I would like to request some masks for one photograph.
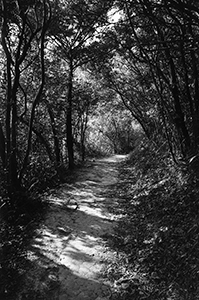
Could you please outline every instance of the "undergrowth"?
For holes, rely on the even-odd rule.
[[[109,192],[109,196],[115,197],[117,204],[113,210],[120,215],[114,236],[111,240],[111,244],[118,254],[118,260],[116,264],[112,266],[107,273],[107,276],[114,281],[117,293],[115,299],[126,300],[135,299],[159,300],[167,299],[184,300],[199,299],[198,283],[199,281],[199,220],[198,216],[199,206],[199,191],[196,183],[191,182],[185,170],[181,170],[173,164],[169,157],[161,152],[157,152],[149,146],[137,148],[125,163],[119,167],[119,182]]]
[[[0,202],[0,276],[0,299],[8,300],[27,299],[25,298],[20,298],[20,293],[24,286],[26,274],[29,269],[30,265],[27,255],[27,251],[34,236],[35,236],[38,225],[42,220],[45,214],[47,207],[47,203],[41,197],[26,192],[23,190],[15,193],[8,198],[5,193]],[[32,289],[29,285],[28,289]]]
[[[75,175],[67,170],[64,166],[60,166],[59,170],[55,170],[53,165],[44,160],[42,161],[34,161],[34,164],[29,165],[24,177],[23,186],[20,190],[14,192],[8,196],[5,186],[5,182],[2,169],[0,172],[0,181],[1,185],[0,190],[0,284],[0,299],[5,300],[41,300],[54,299],[51,291],[52,287],[55,283],[55,279],[49,280],[53,276],[43,278],[45,270],[36,260],[30,260],[30,251],[32,242],[37,234],[37,229],[40,228],[42,220],[44,219],[50,203],[45,199],[51,189],[56,187],[62,182],[75,180]]]

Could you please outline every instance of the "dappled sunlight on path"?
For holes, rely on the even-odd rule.
[[[107,207],[111,206],[114,200],[106,196],[106,188],[117,182],[117,163],[125,159],[125,156],[118,156],[96,160],[95,162],[76,171],[76,178],[74,183],[68,184],[63,184],[57,191],[53,191],[49,199],[51,205],[45,221],[37,236],[32,247],[32,257],[36,260],[51,274],[51,278],[56,282],[49,299],[64,300],[103,300],[110,299],[111,295],[111,290],[110,283],[102,278],[103,269],[109,261],[113,260],[116,254],[109,249],[102,237],[111,234],[113,229],[115,216],[109,213]]]

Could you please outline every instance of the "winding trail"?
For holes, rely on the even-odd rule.
[[[116,254],[109,249],[102,237],[110,234],[113,230],[115,216],[108,211],[108,207],[112,205],[114,200],[106,195],[106,191],[111,185],[116,183],[118,174],[117,168],[117,164],[126,158],[121,155],[116,155],[110,158],[96,160],[95,162],[82,168],[75,173],[75,182],[70,184],[63,184],[58,191],[53,191],[49,198],[51,206],[44,222],[38,233],[37,237],[34,241],[30,254],[30,258],[36,261],[40,268],[37,272],[42,274],[38,280],[38,289],[49,290],[48,299],[57,300],[107,300],[111,298],[111,284],[102,277],[103,270]]]

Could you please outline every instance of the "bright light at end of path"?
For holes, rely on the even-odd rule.
[[[117,8],[113,8],[108,12],[107,16],[108,14],[108,21],[111,23],[116,23],[121,19],[122,15],[122,11]]]

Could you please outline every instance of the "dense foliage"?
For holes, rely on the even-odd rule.
[[[102,130],[110,145],[110,151],[121,152],[131,148],[130,144],[121,148],[124,139],[128,140],[127,132],[120,133],[122,126],[132,130],[131,122],[138,122],[146,136],[159,147],[162,143],[168,149],[176,162],[182,159],[187,163],[197,154],[198,142],[198,102],[199,96],[197,47],[198,43],[197,29],[198,25],[198,1],[172,1],[168,3],[164,1],[108,1],[101,3],[94,1],[30,1],[12,1],[12,7],[9,1],[3,0],[1,4],[1,70],[0,142],[0,154],[6,189],[11,193],[21,186],[28,188],[36,181],[34,172],[38,173],[37,169],[43,168],[41,162],[60,176],[66,167],[72,169],[79,158],[85,159],[87,145],[93,144],[86,141],[89,122],[96,114],[96,108],[103,116],[108,109],[112,116],[117,110],[121,117],[108,117]],[[27,186],[30,178],[31,184]]]
[[[119,169],[120,175],[119,181],[116,186],[111,186],[108,196],[115,198],[115,207],[109,208],[120,217],[114,235],[109,238],[109,243],[119,254],[118,260],[107,270],[107,275],[114,283],[116,290],[115,299],[159,299],[197,299],[198,295],[198,276],[199,268],[198,263],[199,259],[198,254],[199,247],[198,238],[199,234],[198,217],[198,185],[189,182],[188,178],[184,170],[179,170],[167,156],[165,156],[161,150],[157,151],[152,147],[146,144],[136,148],[125,164],[121,165]]]
[[[198,279],[197,258],[197,242],[198,232],[197,217],[198,203],[197,199],[199,128],[199,58],[198,54],[199,40],[198,30],[199,24],[199,2],[186,0],[111,0],[107,1],[81,0],[70,1],[66,0],[1,0],[0,5],[1,32],[0,61],[0,203],[2,222],[0,234],[3,241],[0,251],[7,253],[7,244],[12,246],[12,253],[24,253],[21,248],[23,241],[16,243],[19,232],[26,237],[26,230],[32,216],[24,221],[29,214],[26,208],[32,203],[41,204],[39,194],[49,186],[61,181],[65,181],[69,170],[73,170],[76,164],[90,156],[130,153],[132,150],[135,158],[131,162],[131,167],[125,166],[125,174],[121,175],[121,180],[128,181],[124,183],[123,197],[125,201],[122,205],[127,214],[125,251],[138,262],[137,266],[149,275],[151,279],[142,277],[142,292],[152,297],[174,293],[180,294],[182,289],[187,293],[186,299],[197,293],[196,283]],[[154,160],[148,146],[135,153],[142,139],[153,148]],[[15,269],[17,264],[13,263],[8,273]],[[0,292],[5,294],[7,282]],[[144,289],[147,284],[150,291]],[[37,205],[32,204],[35,211]]]

